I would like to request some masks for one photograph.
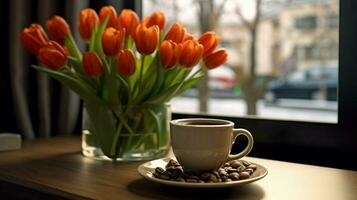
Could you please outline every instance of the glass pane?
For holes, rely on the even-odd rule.
[[[156,11],[165,12],[168,23],[165,30],[170,28],[173,22],[180,22],[187,28],[188,32],[198,37],[207,30],[214,30],[221,38],[221,47],[226,48],[229,54],[228,62],[219,68],[209,71],[209,79],[172,100],[171,104],[174,112],[205,113],[219,115],[242,116],[254,116],[280,119],[327,122],[336,123],[337,119],[338,48],[339,0],[187,0],[183,1],[175,0],[143,0],[143,13],[145,17]],[[207,94],[203,88],[206,83],[209,89]]]

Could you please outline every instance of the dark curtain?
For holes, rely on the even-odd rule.
[[[5,1],[0,1],[0,11],[2,50],[0,68],[0,132],[12,132],[21,134],[26,139],[32,139],[38,137],[47,137],[55,135],[70,134],[80,131],[80,118],[81,108],[78,96],[45,74],[38,72],[31,68],[31,64],[37,64],[36,58],[30,56],[26,50],[22,47],[19,37],[20,31],[31,23],[36,22],[44,25],[46,20],[53,15],[61,15],[67,20],[71,27],[77,41],[81,41],[77,35],[76,26],[79,11],[85,7],[89,7],[89,1],[77,0],[7,0]],[[82,49],[85,47],[83,43],[79,43]]]
[[[98,11],[102,6],[111,5],[115,7],[118,13],[124,7],[134,9],[141,6],[141,1],[135,0],[125,0],[123,1],[113,0],[10,0],[0,1],[0,24],[2,29],[0,32],[1,45],[0,64],[0,134],[6,132],[17,133],[22,135],[24,139],[33,139],[39,137],[48,137],[58,135],[66,135],[76,133],[81,134],[81,102],[78,96],[60,83],[50,78],[45,74],[38,72],[31,67],[31,64],[37,64],[36,58],[30,56],[28,52],[23,48],[19,38],[20,31],[34,22],[37,22],[44,26],[47,19],[54,15],[59,15],[65,18],[71,27],[72,33],[83,52],[85,45],[79,37],[77,30],[77,23],[80,10],[86,7],[90,7]]]

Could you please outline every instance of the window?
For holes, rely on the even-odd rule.
[[[334,2],[337,11],[341,10],[341,20],[338,28],[341,35],[335,37],[340,38],[339,45],[340,52],[333,52],[339,57],[339,61],[333,60],[334,63],[340,65],[338,69],[338,89],[338,121],[334,123],[308,122],[299,120],[286,119],[282,120],[276,119],[258,118],[251,116],[245,116],[220,115],[196,113],[183,113],[174,110],[173,118],[202,117],[208,117],[221,118],[234,121],[238,126],[247,128],[255,134],[256,145],[251,155],[277,159],[291,160],[296,162],[300,162],[355,169],[357,164],[343,162],[346,155],[354,158],[353,154],[357,149],[353,141],[357,140],[355,121],[357,117],[357,93],[352,91],[357,87],[355,74],[357,73],[355,66],[355,52],[357,52],[357,41],[355,37],[357,30],[356,26],[352,26],[357,22],[357,14],[353,8],[357,7],[357,1],[351,0],[340,0],[342,1],[331,0],[322,2]],[[286,59],[281,61],[281,65],[277,67],[283,75],[293,72],[296,67],[296,62],[297,48],[293,45],[290,49],[290,56]],[[281,51],[287,48],[285,44],[279,42]],[[148,0],[143,0],[142,5],[145,14],[145,6]],[[237,40],[244,46],[245,40]],[[290,29],[283,34],[294,32],[294,31]],[[196,21],[195,17],[191,15],[191,21]],[[296,39],[284,35],[291,41]],[[281,26],[288,24],[283,21],[279,25]],[[236,65],[239,66],[244,65],[244,61]],[[247,51],[242,53],[242,55],[247,55]],[[345,156],[331,156],[336,154]],[[241,52],[245,48],[240,48]],[[314,2],[312,1],[302,1],[305,2]]]
[[[337,28],[339,25],[339,18],[338,16],[334,14],[329,14],[331,15],[327,15],[326,18],[326,24],[328,28],[333,29]]]
[[[198,37],[206,30],[213,29],[221,36],[221,47],[227,48],[229,55],[229,61],[220,68],[210,71],[207,85],[209,89],[206,93],[198,87],[194,87],[180,96],[173,99],[171,103],[174,112],[195,113],[204,113],[218,115],[243,116],[256,116],[260,117],[291,120],[318,121],[337,123],[337,81],[331,82],[331,86],[326,82],[312,82],[308,84],[303,81],[298,82],[294,81],[294,85],[289,84],[290,75],[309,68],[333,66],[337,75],[338,67],[338,58],[330,55],[338,49],[327,48],[333,40],[338,45],[338,27],[327,32],[317,25],[317,19],[329,13],[333,13],[338,6],[338,1],[328,1],[318,4],[314,1],[306,1],[298,3],[283,3],[279,1],[261,1],[259,8],[260,16],[258,20],[257,33],[254,39],[256,44],[255,57],[255,65],[251,67],[251,53],[252,37],[250,29],[256,13],[254,3],[248,3],[244,1],[229,1],[210,0],[206,2],[189,0],[183,1],[167,1],[161,0],[155,1],[143,0],[143,15],[147,16],[157,9],[166,13],[168,23],[167,30],[175,20],[186,26],[188,31]],[[291,29],[290,25],[295,23],[296,29]],[[198,97],[209,96],[206,100]],[[308,28],[309,32],[299,31]],[[219,16],[214,19],[212,16]],[[308,106],[313,104],[318,106]],[[326,93],[326,95],[317,95]]]
[[[316,16],[302,16],[304,17],[299,17],[295,18],[295,28],[299,30],[308,30],[315,29],[317,26],[317,20]]]

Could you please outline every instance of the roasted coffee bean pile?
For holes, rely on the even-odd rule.
[[[227,162],[221,167],[217,170],[207,171],[209,172],[195,173],[185,172],[180,164],[176,160],[171,159],[167,164],[164,169],[158,166],[152,174],[157,178],[165,180],[171,180],[180,182],[199,183],[210,183],[225,182],[229,182],[239,180],[248,179],[253,173],[256,170],[257,166],[247,161],[243,160],[234,160]]]

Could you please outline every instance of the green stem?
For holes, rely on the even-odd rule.
[[[68,65],[64,65],[66,66],[64,67],[67,72],[69,72],[69,74],[73,77],[77,79],[81,79],[80,78]]]
[[[69,49],[73,55],[74,56],[79,59],[81,60],[82,58],[82,54],[77,45],[71,33],[68,36],[69,42],[71,43],[71,47],[73,47],[73,49],[71,48]]]
[[[195,76],[203,71],[201,67],[200,69],[195,72],[190,76],[187,78],[185,76],[184,81],[186,81],[190,79],[195,77]]]
[[[143,80],[142,81],[143,77],[143,70],[146,56],[144,54],[142,57],[141,67],[140,67],[139,82],[138,88],[139,90],[139,94],[142,90],[142,86],[143,82],[142,84]]]
[[[120,134],[123,127],[123,123],[120,123],[119,121],[119,127],[118,127],[115,135],[113,141],[111,151],[111,155],[115,154],[113,155],[115,155],[113,161],[116,161],[117,156],[118,158],[119,145],[118,147],[119,142]]]

